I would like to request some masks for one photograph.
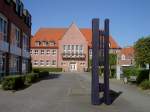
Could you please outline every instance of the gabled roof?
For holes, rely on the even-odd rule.
[[[131,45],[130,47],[126,47],[121,49],[120,54],[123,55],[131,57],[132,56],[133,58],[134,54],[134,49]]]
[[[31,48],[36,47],[35,44],[36,41],[55,41],[56,45],[55,43],[55,47],[58,47],[58,40],[60,40],[68,29],[66,28],[40,28],[35,35],[35,37],[34,35],[32,39],[31,37]],[[81,32],[84,36],[88,42],[88,46],[91,47],[92,47],[92,29],[86,28],[81,28],[80,30]],[[110,41],[110,47],[113,49],[117,49],[121,47],[117,44],[117,43],[112,37],[111,35],[109,39]]]
[[[56,45],[55,43],[55,47],[58,47],[58,40],[61,39],[61,38],[67,30],[66,28],[41,28],[36,32],[35,37],[34,35],[31,39],[31,47],[36,47],[35,44],[36,41],[55,41]]]

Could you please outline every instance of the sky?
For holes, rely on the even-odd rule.
[[[91,28],[92,25],[91,22],[93,18],[99,18],[100,20],[100,28],[103,29],[104,25],[104,19],[109,17],[110,21],[110,33],[120,46],[122,47],[131,46],[141,37],[150,35],[150,0],[22,0],[24,4],[26,9],[28,9],[32,16],[32,36],[36,33],[39,28],[44,27],[56,27],[68,28],[72,22],[75,22],[79,28]]]

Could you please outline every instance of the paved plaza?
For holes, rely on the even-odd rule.
[[[124,84],[120,81],[112,80],[110,82],[111,89],[116,92],[120,93],[119,97],[114,101],[112,105],[108,106],[104,104],[103,104],[99,106],[95,106],[91,105],[90,96],[90,79],[91,81],[90,73],[60,73],[57,77],[49,78],[46,79],[34,84],[28,88],[16,92],[4,91],[0,90],[0,112],[150,112],[150,94],[147,93],[149,92],[144,92],[134,86],[135,85]]]

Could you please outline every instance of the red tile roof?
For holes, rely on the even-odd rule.
[[[36,40],[37,41],[55,41],[56,44],[55,45],[56,48],[58,48],[58,40],[60,40],[68,29],[66,28],[40,28],[37,32],[31,39],[31,48],[37,47],[35,45]],[[88,42],[90,48],[92,45],[92,30],[87,28],[81,28],[80,30],[81,32],[85,37]],[[110,44],[112,49],[120,48],[120,47],[114,39],[110,36]],[[40,46],[37,48],[41,47],[42,48],[44,47]]]
[[[121,49],[120,53],[122,54],[120,55],[130,56],[128,57],[133,57],[134,55],[134,49],[131,45],[130,47],[126,47]]]

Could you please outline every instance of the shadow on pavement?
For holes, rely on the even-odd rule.
[[[54,74],[50,74],[46,77],[41,80],[44,80],[55,79],[60,77],[61,75],[62,74],[58,74],[52,73]]]
[[[110,94],[111,104],[123,93],[121,91],[117,92],[113,90],[110,90]]]

